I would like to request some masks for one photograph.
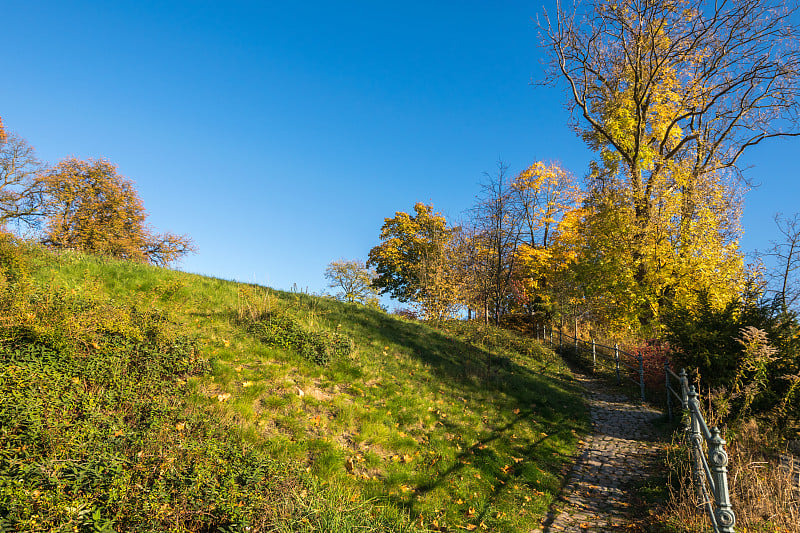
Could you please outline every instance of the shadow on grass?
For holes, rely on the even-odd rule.
[[[359,334],[365,336],[373,335],[377,332],[384,341],[401,345],[409,349],[409,353],[429,366],[433,374],[440,379],[454,384],[465,390],[495,391],[508,398],[508,404],[515,404],[521,409],[532,404],[546,411],[535,414],[548,416],[555,413],[554,405],[573,412],[583,412],[583,403],[580,397],[580,386],[573,381],[551,374],[537,373],[534,369],[520,364],[504,356],[499,356],[478,346],[443,334],[426,325],[402,321],[370,310],[348,308],[348,322],[361,330]],[[543,369],[545,361],[536,361],[532,358],[530,363],[539,363]]]
[[[413,517],[417,512],[416,505],[418,500],[426,494],[445,484],[447,479],[456,475],[468,465],[478,468],[483,476],[495,479],[489,492],[483,508],[476,516],[477,521],[483,521],[492,504],[497,501],[502,493],[515,482],[525,486],[531,490],[538,491],[534,479],[527,479],[523,471],[539,463],[519,464],[511,468],[496,466],[503,464],[503,460],[488,445],[492,442],[511,432],[518,424],[532,415],[530,410],[518,415],[513,421],[494,431],[457,455],[453,464],[430,481],[420,484],[416,489],[410,501],[405,501],[399,498],[389,498],[393,503],[409,511]],[[546,435],[536,441],[517,448],[514,453],[530,460],[541,445],[559,433]],[[562,433],[570,434],[570,428],[563,428]],[[452,424],[446,424],[452,428],[456,427]]]
[[[478,440],[459,454],[452,466],[416,487],[410,501],[393,496],[389,500],[415,514],[420,497],[444,484],[469,463],[486,479],[493,480],[493,490],[486,492],[486,505],[476,516],[479,522],[492,504],[509,485],[516,483],[539,493],[542,487],[537,486],[537,470],[558,476],[571,455],[557,450],[568,448],[576,433],[587,433],[588,417],[578,384],[568,378],[540,372],[504,356],[500,356],[474,344],[453,338],[425,325],[402,321],[373,311],[347,306],[340,322],[353,329],[353,335],[387,344],[391,343],[405,347],[409,354],[426,364],[435,378],[461,391],[465,398],[470,398],[470,393],[488,394],[499,409],[517,414],[514,419],[493,427],[492,420],[483,420],[489,432],[484,431]],[[541,439],[513,445],[515,427],[534,418],[546,433]],[[488,444],[501,439],[508,442],[513,454],[523,459],[519,464],[510,465]],[[463,428],[446,420],[444,424],[453,434],[461,434]],[[532,356],[529,362],[543,369],[549,364]],[[472,408],[479,412],[480,408],[473,401]],[[544,446],[547,441],[561,441]]]
[[[313,315],[318,328],[347,334],[358,346],[379,351],[383,346],[394,345],[406,355],[422,363],[433,380],[463,396],[471,412],[480,414],[484,411],[483,402],[490,402],[500,415],[496,421],[484,415],[480,429],[445,418],[439,421],[444,430],[453,435],[469,435],[467,446],[438,467],[431,465],[417,480],[411,494],[396,496],[384,494],[380,497],[415,516],[424,512],[423,496],[445,486],[469,464],[490,486],[481,491],[482,505],[468,519],[482,521],[497,500],[516,484],[525,495],[525,488],[542,496],[544,490],[554,493],[559,489],[553,479],[559,477],[579,434],[588,431],[588,417],[579,385],[567,375],[558,375],[552,368],[563,369],[537,347],[533,339],[519,339],[528,355],[499,355],[480,345],[480,339],[470,342],[420,323],[404,321],[364,307],[300,294],[280,295],[284,305],[289,304],[297,313]],[[540,497],[532,506],[547,505]]]

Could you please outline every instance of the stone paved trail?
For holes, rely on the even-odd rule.
[[[649,407],[631,403],[625,396],[611,392],[599,381],[590,377],[576,374],[576,378],[585,386],[593,428],[592,434],[584,441],[560,500],[540,532],[631,531],[631,521],[628,516],[631,493],[625,490],[629,484],[642,479],[657,465],[656,459],[663,451],[663,444],[659,438],[660,434],[651,423],[663,414]]]

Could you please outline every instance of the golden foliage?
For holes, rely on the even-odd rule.
[[[457,264],[453,242],[454,229],[448,226],[444,216],[434,212],[432,206],[419,202],[414,205],[415,216],[402,212],[396,212],[394,217],[385,219],[381,232],[381,243],[370,251],[367,266],[373,266],[378,274],[372,284],[383,293],[389,293],[402,302],[413,302],[417,304],[427,319],[442,319],[450,316],[457,306],[458,297],[456,268]]]
[[[532,247],[548,248],[552,231],[563,215],[577,206],[581,198],[581,191],[577,186],[573,175],[555,163],[548,164],[538,161],[520,173],[511,185],[511,189],[515,194],[523,225],[529,237],[526,244]]]

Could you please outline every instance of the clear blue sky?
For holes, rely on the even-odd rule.
[[[539,159],[558,161],[580,177],[592,156],[570,129],[561,91],[531,86],[542,75],[535,20],[544,5],[537,2],[332,2],[142,1],[87,2],[26,0],[2,2],[4,52],[1,59],[0,114],[7,128],[28,139],[42,159],[54,163],[67,156],[111,159],[123,175],[135,181],[155,228],[191,234],[201,251],[181,262],[184,270],[289,289],[293,284],[318,292],[326,288],[323,272],[328,262],[338,258],[366,258],[384,218],[411,209],[416,201],[430,202],[449,217],[457,217],[472,204],[484,172],[493,172],[500,158],[517,171]],[[744,157],[748,177],[762,186],[746,195],[744,251],[763,250],[776,235],[772,214],[800,212],[800,140],[792,139],[757,148]]]

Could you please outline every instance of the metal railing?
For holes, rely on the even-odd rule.
[[[704,508],[707,512],[715,532],[726,533],[734,533],[735,515],[731,505],[728,486],[727,471],[728,456],[725,447],[726,442],[720,435],[719,429],[715,427],[709,429],[701,410],[698,393],[693,386],[689,385],[686,370],[681,370],[680,374],[675,374],[665,362],[665,377],[667,393],[667,415],[672,421],[672,396],[678,399],[685,414],[686,432],[689,442],[698,507]],[[674,379],[678,382],[680,391],[673,388]]]
[[[675,375],[666,359],[664,366],[666,393],[666,409],[669,420],[673,420],[673,396],[679,403],[685,416],[687,440],[689,444],[698,506],[708,513],[713,529],[717,533],[733,533],[735,524],[735,514],[731,505],[727,477],[728,456],[718,427],[709,428],[701,411],[698,392],[690,385],[685,370]],[[619,349],[617,342],[613,347],[597,343],[594,339],[587,341],[543,325],[536,335],[540,341],[559,349],[572,346],[577,354],[591,354],[592,373],[604,370],[613,372],[617,385],[621,385],[625,380],[638,386],[642,402],[646,401],[644,359],[640,351],[634,354]],[[678,384],[677,388],[672,386],[676,380]]]
[[[633,354],[620,349],[617,343],[611,346],[598,343],[593,339],[588,341],[557,331],[552,327],[548,328],[543,325],[541,330],[537,330],[537,339],[560,349],[566,346],[572,346],[577,354],[591,354],[592,360],[592,373],[605,372],[612,374],[618,385],[628,382],[639,389],[639,394],[642,401],[646,400],[644,368],[644,361],[641,353]]]

